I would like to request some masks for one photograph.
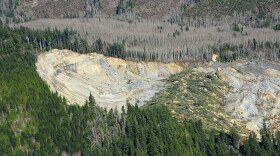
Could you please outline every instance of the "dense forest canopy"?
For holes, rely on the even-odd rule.
[[[71,49],[78,52],[85,53],[91,51],[86,41],[73,31],[67,29],[63,31],[56,30],[34,31],[23,27],[13,29],[2,25],[0,28],[0,155],[61,155],[61,153],[72,154],[76,153],[84,155],[180,155],[259,155],[261,156],[280,155],[280,133],[273,134],[269,132],[265,125],[261,132],[261,140],[258,140],[254,134],[251,134],[247,140],[240,142],[238,134],[233,127],[230,132],[219,131],[215,130],[203,129],[201,121],[190,121],[187,116],[183,122],[178,122],[171,114],[168,108],[164,106],[152,106],[144,108],[139,108],[128,104],[126,111],[118,112],[114,110],[107,111],[97,106],[94,100],[94,97],[90,95],[84,106],[72,105],[67,105],[67,100],[56,93],[51,92],[47,84],[37,74],[35,65],[36,57],[39,52],[54,48],[62,49],[64,48]],[[109,52],[124,57],[117,52],[124,50],[121,45],[116,44],[109,46]]]

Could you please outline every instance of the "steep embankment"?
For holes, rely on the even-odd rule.
[[[141,106],[148,100],[148,106],[161,104],[166,105],[179,120],[183,120],[184,118],[202,120],[206,128],[211,128],[229,130],[233,125],[242,134],[247,135],[249,131],[257,132],[262,126],[264,119],[272,130],[279,130],[280,98],[280,65],[276,63],[258,63],[250,62],[216,63],[183,71],[183,67],[173,63],[147,62],[135,62],[109,57],[94,53],[88,54],[80,54],[72,52],[68,50],[52,50],[52,51],[40,54],[36,64],[38,73],[50,86],[52,90],[56,91],[65,97],[71,103],[77,103],[82,105],[91,92],[100,106],[107,108],[116,108],[119,110],[125,105],[127,101],[134,103],[138,101]]]
[[[38,73],[50,86],[54,90],[66,97],[67,100],[71,103],[77,103],[82,105],[91,92],[95,98],[96,102],[101,106],[109,109],[112,108],[116,108],[120,109],[128,101],[134,103],[139,100],[139,105],[141,105],[152,97],[157,92],[162,88],[163,84],[160,80],[166,78],[170,75],[181,71],[182,67],[173,63],[147,62],[137,62],[125,61],[121,59],[108,57],[96,53],[86,54],[80,54],[72,52],[68,50],[52,50],[52,51],[40,54],[36,64]]]
[[[201,68],[195,68],[189,69],[177,74],[173,75],[168,79],[166,81],[167,89],[162,92],[158,93],[153,99],[147,106],[160,105],[162,104],[167,106],[171,110],[172,114],[182,121],[185,119],[189,120],[192,119],[197,120],[201,120],[204,126],[204,128],[208,129],[215,128],[213,129],[225,130],[229,131],[234,124],[233,119],[230,114],[226,112],[223,108],[224,101],[223,100],[229,89],[226,82],[220,80],[216,74],[214,69],[203,67],[205,68],[199,67]],[[239,122],[234,128],[241,129],[242,126]]]
[[[216,63],[210,66],[199,67],[173,75],[166,81],[168,88],[164,91],[156,95],[149,105],[158,104],[163,104],[169,107],[177,118],[182,120],[183,118],[201,120],[206,128],[211,128],[229,130],[233,125],[241,134],[248,135],[250,130],[259,134],[259,130],[263,125],[263,121],[266,122],[271,130],[279,130],[280,126],[279,118],[280,110],[280,63],[265,63],[245,62],[241,62],[227,63]]]
[[[253,131],[257,131],[263,124],[264,119],[272,130],[279,130],[280,126],[279,118],[280,110],[280,63],[268,63],[242,62],[238,63],[223,65],[217,69],[217,73],[220,78],[228,82],[230,87],[229,93],[225,96],[225,104],[224,108],[226,112],[230,113],[232,117],[246,124],[246,128]]]

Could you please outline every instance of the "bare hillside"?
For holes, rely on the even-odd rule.
[[[154,105],[162,104],[167,106],[171,109],[173,114],[180,120],[191,119],[201,120],[207,129],[211,128],[227,130],[228,132],[231,127],[236,127],[241,135],[246,136],[252,131],[258,134],[263,125],[263,121],[265,121],[270,129],[274,131],[279,130],[280,120],[279,121],[280,107],[280,67],[279,63],[263,63],[240,61],[239,62],[227,63],[216,63],[208,65],[202,65],[174,75],[165,81],[167,84],[167,89],[157,94],[149,104]]]
[[[247,136],[251,130],[258,134],[264,120],[272,130],[279,130],[280,96],[280,67],[279,63],[261,63],[242,61],[230,63],[217,63],[204,65],[186,70],[181,66],[174,63],[146,62],[135,62],[109,57],[94,53],[88,54],[80,54],[72,52],[68,50],[50,50],[52,51],[40,54],[36,64],[38,73],[50,86],[53,91],[57,91],[60,95],[65,96],[69,103],[83,105],[87,97],[92,93],[98,105],[108,109],[115,108],[120,110],[122,106],[126,105],[127,101],[133,104],[137,103],[141,106],[146,103],[149,105],[157,105],[162,104],[168,106],[179,120],[190,118],[202,120],[204,124],[207,128],[211,128],[228,130],[233,126],[240,130],[240,134]]]
[[[237,120],[242,121],[246,124],[246,128],[252,131],[259,130],[262,126],[264,121],[266,121],[271,129],[275,130],[279,130],[280,96],[280,63],[268,63],[246,62],[238,62],[217,68],[217,74],[220,78],[229,83],[230,89],[229,93],[225,97],[225,102],[224,109],[231,114],[233,118]],[[215,65],[216,67],[220,65]]]
[[[163,83],[158,80],[166,78],[170,75],[181,71],[182,67],[173,63],[168,64],[157,62],[131,62],[115,58],[105,57],[102,55],[93,53],[85,55],[76,53],[66,50],[52,50],[52,51],[40,54],[36,64],[38,73],[50,86],[55,91],[56,91],[67,98],[71,104],[76,103],[82,106],[90,93],[90,91],[95,98],[97,104],[108,109],[113,108],[121,109],[122,106],[126,105],[127,101],[132,103],[139,102],[139,105],[143,105],[144,101],[148,101],[155,93],[162,89]]]

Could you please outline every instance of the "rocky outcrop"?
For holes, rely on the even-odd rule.
[[[36,64],[39,75],[50,85],[51,89],[66,97],[69,103],[75,103],[83,105],[90,93],[92,93],[98,105],[107,108],[117,108],[118,110],[128,102],[137,103],[141,106],[163,88],[164,82],[159,80],[167,78],[172,74],[178,73],[184,69],[182,67],[174,63],[148,62],[137,62],[127,61],[116,58],[106,57],[100,54],[93,53],[89,54],[80,54],[72,52],[68,50],[50,50],[52,51],[40,54]],[[275,63],[237,62],[232,63],[215,63],[206,67],[198,67],[193,69],[193,73],[202,73],[207,76],[208,73],[218,79],[216,86],[220,80],[228,84],[223,101],[221,97],[220,103],[214,102],[210,103],[204,100],[200,102],[207,103],[204,108],[207,109],[213,109],[212,118],[208,117],[209,120],[227,120],[232,125],[236,124],[240,129],[244,135],[248,134],[248,130],[256,132],[260,129],[265,121],[272,130],[279,130],[280,124],[280,63]],[[199,76],[195,78],[193,74],[185,75],[182,71],[180,81],[185,76],[189,84],[173,82],[179,87],[173,86],[177,89],[178,95],[199,91],[191,87],[192,90],[188,91],[184,87],[179,91],[180,86],[189,86],[193,83],[200,80]],[[192,96],[183,97],[179,96],[175,98],[177,100],[172,100],[168,94],[166,101],[171,100],[169,103],[176,103],[180,98],[187,103],[185,99],[190,100]],[[205,77],[205,86],[213,90],[213,86],[206,83],[214,83]],[[214,117],[216,111],[223,112],[224,118]],[[207,96],[205,99],[215,99],[215,93],[212,98]],[[173,89],[170,93],[176,95]],[[188,103],[188,110],[192,109]],[[210,110],[206,110],[203,112],[211,112]],[[199,101],[201,98],[193,101]],[[191,75],[192,79],[188,79]]]
[[[36,64],[38,73],[50,86],[53,91],[56,91],[63,96],[65,96],[69,103],[75,103],[83,105],[91,92],[98,105],[109,109],[112,108],[116,108],[120,110],[122,106],[126,105],[127,101],[131,102],[133,104],[136,102],[141,105],[152,97],[162,88],[163,84],[160,80],[166,78],[171,74],[174,74],[181,71],[182,67],[174,63],[146,62],[137,62],[127,61],[116,58],[106,57],[100,54],[93,53],[87,54],[80,54],[72,52],[68,50],[52,50],[49,52],[43,53],[38,56],[38,60]]]
[[[223,65],[219,64],[213,65],[217,69],[217,73],[220,78],[229,83],[230,89],[229,93],[225,96],[224,109],[232,115],[236,120],[240,120],[246,123],[246,128],[252,131],[257,131],[261,128],[263,124],[263,120],[267,121],[270,127],[278,128],[274,126],[279,124],[277,120],[273,120],[273,118],[277,118],[280,113],[280,64],[248,62],[242,62],[240,63],[235,63]]]

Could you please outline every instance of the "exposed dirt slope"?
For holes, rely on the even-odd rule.
[[[182,67],[173,63],[165,64],[167,63],[151,62],[137,62],[125,61],[121,59],[113,58],[94,53],[88,54],[80,54],[72,52],[68,50],[52,50],[52,51],[40,54],[36,64],[38,73],[50,86],[52,90],[56,91],[67,98],[70,103],[76,103],[83,105],[86,99],[91,92],[95,98],[96,102],[101,106],[109,109],[112,108],[116,108],[120,109],[123,105],[126,105],[127,100],[133,103],[139,100],[139,105],[143,105],[144,101],[148,100],[157,92],[162,88],[163,84],[160,80],[166,78],[171,74],[174,74],[181,71]]]
[[[228,82],[230,86],[230,90],[225,99],[225,105],[224,107],[225,111],[230,113],[235,119],[246,123],[246,128],[253,131],[257,131],[261,128],[263,124],[263,119],[267,122],[270,128],[274,130],[280,128],[279,116],[280,112],[280,63],[271,63],[241,62],[239,63],[229,64],[221,67],[217,69],[217,73],[220,78]]]
[[[72,52],[68,50],[54,50],[39,55],[38,60],[36,64],[38,73],[50,86],[52,90],[56,91],[67,98],[70,103],[77,103],[82,105],[91,92],[100,106],[107,108],[117,108],[118,110],[129,101],[134,103],[138,100],[141,107],[147,100],[150,106],[154,104],[163,104],[168,106],[179,120],[188,119],[197,119],[202,120],[206,128],[211,128],[228,130],[233,126],[244,136],[248,135],[250,131],[259,132],[264,119],[272,130],[279,130],[280,126],[280,63],[256,63],[252,62],[216,63],[210,66],[204,66],[181,72],[183,68],[176,64],[172,63],[148,62],[137,62],[125,61],[121,59],[108,57],[96,53],[86,54],[80,54]],[[162,90],[165,83],[167,89]]]
[[[267,63],[245,62],[235,62],[233,63],[216,63],[210,66],[205,66],[199,67],[173,75],[166,81],[168,88],[162,92],[158,93],[153,100],[149,103],[150,105],[159,104],[163,104],[169,107],[177,118],[181,120],[185,119],[193,119],[202,120],[206,128],[211,128],[227,130],[233,126],[239,131],[241,135],[246,136],[252,131],[259,135],[259,130],[263,125],[263,121],[265,121],[271,130],[280,130],[280,63]]]

